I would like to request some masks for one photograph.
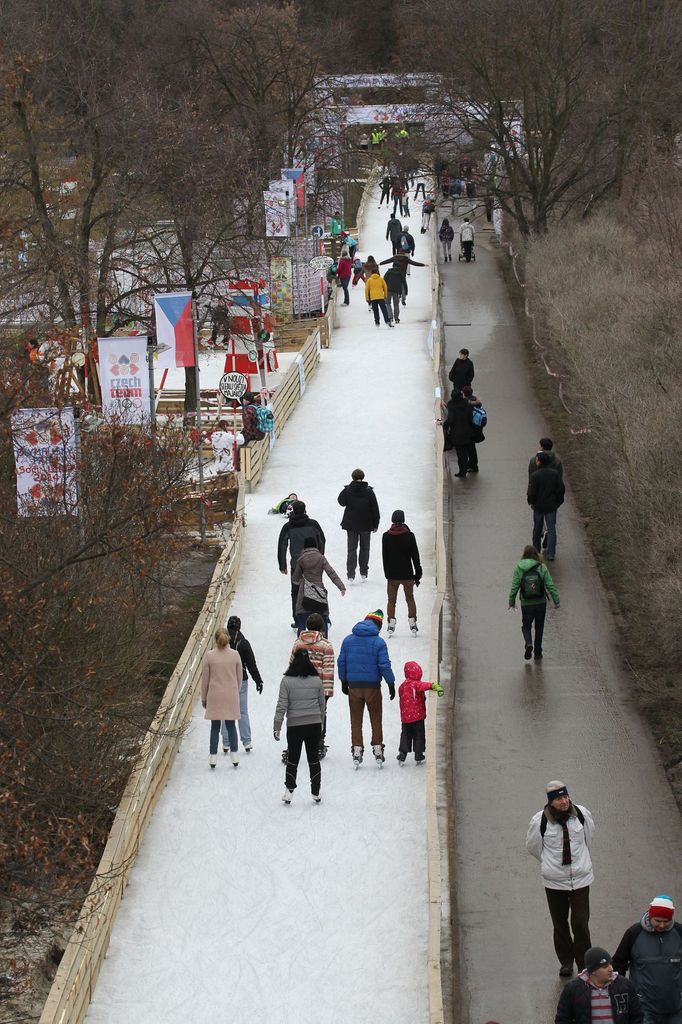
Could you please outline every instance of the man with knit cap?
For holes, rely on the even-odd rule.
[[[384,533],[382,539],[382,554],[384,573],[387,580],[388,603],[387,608],[389,638],[394,634],[396,626],[395,616],[397,596],[402,585],[408,610],[408,624],[412,635],[418,635],[417,612],[414,596],[414,587],[419,585],[422,575],[419,553],[415,536],[405,524],[405,513],[399,509],[392,513],[392,524],[389,530]]]
[[[386,643],[379,635],[383,622],[383,612],[379,608],[354,626],[350,635],[346,636],[342,643],[338,659],[338,671],[342,686],[342,692],[348,696],[351,722],[352,757],[355,769],[359,768],[364,753],[363,722],[365,705],[369,714],[372,732],[371,745],[378,766],[382,767],[385,760],[383,739],[381,682],[383,677],[388,686],[391,701],[395,698],[395,678],[393,673]]]
[[[665,893],[654,898],[639,922],[627,929],[614,955],[613,962],[614,968],[622,975],[629,970],[629,977],[640,999],[644,1013],[644,1024],[682,1024],[682,925],[674,921],[674,906],[672,898]]]
[[[613,969],[611,957],[605,949],[593,946],[585,952],[584,969],[579,975],[565,986],[559,999],[554,1024],[632,1024],[642,1024],[643,1018],[641,1005],[636,990],[629,980],[618,975]]]
[[[541,862],[541,873],[553,926],[554,947],[560,963],[559,976],[568,977],[572,976],[574,959],[580,972],[583,968],[585,952],[591,945],[589,926],[589,888],[594,878],[589,848],[594,834],[594,823],[591,813],[586,807],[573,803],[564,782],[554,780],[547,784],[547,802],[543,810],[536,813],[530,822],[526,839],[526,849]]]

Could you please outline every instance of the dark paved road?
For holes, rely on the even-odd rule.
[[[647,730],[631,706],[614,647],[614,636],[606,600],[570,492],[570,465],[566,466],[567,500],[559,513],[557,558],[552,570],[563,603],[558,613],[548,612],[543,663],[524,663],[519,614],[506,611],[512,568],[531,537],[531,516],[525,498],[527,464],[546,428],[533,394],[523,348],[500,272],[498,249],[480,237],[476,264],[442,264],[444,321],[472,326],[446,327],[448,368],[462,344],[469,348],[476,367],[475,386],[490,416],[486,442],[479,447],[481,474],[463,481],[452,477],[457,468],[453,452],[450,470],[453,570],[461,620],[458,639],[459,676],[455,712],[455,777],[458,877],[464,1022],[478,1024],[492,1019],[507,1024],[542,1024],[553,1020],[560,984],[538,863],[524,851],[527,821],[543,805],[545,781],[556,778],[566,781],[575,799],[593,810],[597,830],[592,853],[596,876],[592,892],[592,941],[613,951],[625,928],[637,920],[653,894],[670,892],[682,908],[681,820]]]

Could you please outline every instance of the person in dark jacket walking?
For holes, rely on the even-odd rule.
[[[388,291],[388,298],[389,314],[393,312],[393,318],[395,323],[400,323],[400,304],[407,293],[407,283],[401,272],[395,267],[391,267],[384,273],[384,279],[386,283]]]
[[[472,421],[473,439],[469,446],[468,451],[467,472],[475,473],[479,472],[478,452],[476,446],[485,441],[485,436],[482,428],[487,421],[477,422],[477,410],[483,410],[482,402],[473,392],[471,386],[467,385],[462,388],[462,394],[469,404],[472,412]]]
[[[380,209],[385,199],[387,207],[390,205],[391,180],[387,174],[381,181],[381,196],[379,206]]]
[[[343,693],[348,696],[351,722],[352,757],[355,769],[360,767],[364,751],[363,724],[364,708],[368,709],[372,732],[371,743],[376,762],[381,768],[385,760],[383,739],[381,678],[388,684],[390,700],[395,699],[395,680],[386,643],[379,635],[383,622],[383,612],[379,609],[368,614],[363,621],[354,626],[351,635],[344,637],[338,659],[338,671]]]
[[[469,349],[463,348],[459,352],[457,357],[450,371],[448,376],[453,385],[453,388],[461,390],[464,386],[471,386],[475,375],[473,363],[469,356]]]
[[[451,249],[454,238],[454,230],[446,217],[443,221],[439,230],[439,239],[441,242],[443,250],[444,262],[452,261]]]
[[[469,462],[470,446],[474,441],[475,433],[472,420],[472,410],[470,405],[459,389],[454,389],[447,406],[447,415],[443,425],[445,439],[444,450],[447,451],[454,447],[456,451],[458,463],[458,471],[454,477],[465,478]]]
[[[387,223],[386,240],[391,242],[393,254],[399,253],[399,239],[402,233],[402,226],[401,221],[394,216],[392,216]]]
[[[414,597],[414,587],[419,585],[422,575],[419,553],[415,536],[405,524],[405,515],[403,510],[395,510],[392,515],[392,526],[382,535],[382,554],[384,573],[387,580],[387,606],[388,628],[387,633],[389,637],[394,634],[396,626],[395,610],[399,588],[403,586],[408,612],[408,624],[413,635],[417,635],[417,612]]]
[[[547,560],[554,560],[556,553],[557,536],[556,531],[556,522],[557,510],[564,501],[565,487],[561,477],[556,469],[551,468],[551,454],[542,450],[536,457],[537,469],[530,475],[527,493],[527,500],[533,511],[533,529],[532,542],[535,549],[540,550],[543,531],[546,524],[547,534]]]
[[[290,566],[292,572],[304,548],[304,541],[308,536],[314,539],[318,550],[324,554],[326,539],[321,527],[317,521],[307,516],[305,502],[298,500],[292,503],[291,513],[287,522],[283,525],[279,535],[277,556],[280,572],[287,575],[287,547],[289,548]],[[292,581],[291,586],[292,614],[292,628],[296,628],[296,604],[298,593],[298,585]]]
[[[243,675],[239,696],[240,710],[240,716],[238,724],[240,736],[245,752],[250,752],[252,748],[252,736],[248,708],[248,685],[249,675],[253,678],[258,694],[263,692],[263,681],[259,672],[251,645],[241,632],[241,620],[238,616],[232,615],[227,619],[227,630],[230,647],[239,654],[242,663]],[[223,753],[227,754],[230,748],[228,729],[223,721],[221,729],[222,735]]]
[[[514,610],[517,593],[519,596],[522,615],[522,631],[525,647],[524,658],[529,661],[534,650],[536,660],[543,660],[543,649],[542,645],[548,593],[551,597],[556,609],[560,604],[558,592],[547,567],[543,562],[539,552],[530,544],[524,548],[521,560],[515,565],[508,602],[509,610]],[[533,647],[532,629],[535,625],[535,646]]]
[[[409,225],[405,224],[401,233],[398,239],[398,253],[405,253],[411,257],[414,256],[416,244],[413,236],[409,231]]]
[[[630,981],[614,972],[609,953],[600,947],[592,947],[585,953],[585,970],[565,986],[560,996],[555,1017],[555,1024],[597,1024],[601,1021],[611,1024],[643,1024],[642,1010],[636,990]]]
[[[413,260],[408,253],[403,252],[399,252],[391,258],[380,262],[379,266],[391,264],[399,270],[406,282],[410,266],[424,267],[425,264]],[[404,290],[402,303],[403,307],[406,303],[405,299],[406,293],[406,288]]]
[[[275,741],[279,742],[281,729],[285,715],[287,719],[287,757],[285,777],[285,792],[282,799],[285,804],[290,804],[296,785],[298,763],[303,745],[305,745],[310,775],[312,796],[316,804],[320,802],[321,769],[319,753],[325,709],[324,691],[322,682],[306,651],[298,650],[286,669],[280,685],[280,690],[273,723],[273,733]]]
[[[380,513],[374,490],[364,479],[364,470],[356,469],[352,472],[352,481],[343,488],[338,497],[338,503],[345,509],[340,526],[347,534],[347,577],[350,582],[354,581],[358,564],[362,580],[366,580],[368,575],[371,533],[376,533],[380,522]]]
[[[641,1002],[644,1013],[644,1024],[682,1024],[682,925],[674,921],[674,906],[672,898],[665,893],[654,898],[640,921],[627,929],[613,957],[613,967],[622,976],[629,970],[629,976]]]
[[[529,482],[532,474],[538,469],[537,456],[543,451],[548,453],[550,457],[549,467],[557,471],[563,481],[563,465],[554,449],[554,445],[552,439],[545,437],[540,439],[538,450],[529,462],[528,471]]]

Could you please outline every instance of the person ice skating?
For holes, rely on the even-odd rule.
[[[391,196],[393,200],[393,207],[392,216],[395,217],[398,206],[399,207],[401,216],[403,216],[403,198],[405,194],[405,189],[403,184],[399,179],[394,179],[391,191]]]
[[[384,574],[387,580],[387,599],[388,637],[392,636],[396,628],[396,603],[399,590],[403,586],[408,613],[408,624],[412,634],[417,636],[417,611],[414,596],[414,587],[419,585],[422,575],[422,569],[415,535],[405,524],[405,515],[403,510],[397,509],[392,514],[391,527],[382,535],[382,555]]]
[[[455,447],[458,464],[458,472],[453,475],[461,479],[466,477],[469,464],[470,448],[474,441],[475,435],[472,418],[472,408],[460,390],[455,388],[447,405],[447,414],[443,426],[445,440],[444,447],[445,452]]]
[[[378,766],[382,767],[385,760],[383,739],[381,678],[388,684],[390,700],[395,699],[395,680],[386,643],[379,635],[383,622],[383,612],[379,609],[368,614],[365,619],[354,626],[351,634],[343,640],[337,663],[343,693],[348,696],[351,724],[351,749],[354,767],[359,768],[364,755],[363,721],[365,706],[368,711],[372,730],[371,739],[372,751]]]
[[[407,277],[410,266],[422,267],[426,265],[414,260],[406,252],[400,252],[394,256],[381,262],[378,266],[382,266],[390,264],[399,270],[407,285]],[[405,303],[406,287],[403,294],[402,305],[407,304]]]
[[[205,655],[202,666],[201,700],[205,713],[205,718],[211,721],[209,752],[209,764],[212,770],[217,762],[217,753],[222,721],[224,722],[229,738],[232,764],[237,767],[239,763],[237,729],[235,723],[240,719],[240,690],[243,674],[243,669],[240,657],[230,646],[228,632],[220,627],[215,634],[215,647]]]
[[[323,530],[317,521],[308,517],[305,502],[298,500],[293,503],[288,521],[283,525],[279,535],[277,555],[280,572],[287,575],[287,546],[289,550],[290,566],[292,573],[297,561],[303,550],[305,537],[313,537],[318,550],[324,554],[326,541]],[[292,616],[292,628],[296,628],[296,604],[298,592],[298,585],[292,581],[291,586]]]
[[[660,894],[653,899],[640,921],[627,929],[613,957],[613,966],[620,976],[629,971],[629,978],[638,994],[644,1014],[644,1024],[682,1024],[682,925],[674,921],[675,910],[672,898],[666,894]]]
[[[403,230],[401,221],[394,216],[392,216],[387,223],[386,236],[386,240],[391,242],[392,250],[394,255],[400,251],[399,240]]]
[[[252,738],[250,720],[248,710],[248,687],[249,675],[254,681],[257,691],[260,695],[263,690],[263,681],[259,672],[251,645],[241,632],[241,619],[235,615],[231,615],[227,621],[227,631],[231,648],[238,653],[241,660],[243,672],[239,695],[240,712],[239,723],[239,733],[244,749],[248,754],[252,749]],[[230,745],[229,733],[224,722],[221,729],[223,746],[223,752],[227,753]]]
[[[329,616],[328,597],[322,576],[326,574],[345,597],[346,588],[336,572],[316,546],[316,541],[313,536],[304,538],[304,548],[292,571],[292,584],[298,585],[297,599],[295,609],[295,620],[299,634],[303,629],[309,613],[314,610],[325,619],[325,637]]]
[[[376,533],[380,522],[380,513],[374,489],[365,481],[364,470],[354,469],[351,475],[351,482],[344,487],[338,497],[338,502],[344,509],[341,526],[347,535],[347,577],[350,582],[354,581],[358,564],[361,578],[366,581],[368,574],[371,533]]]
[[[548,464],[550,468],[555,469],[563,481],[563,465],[556,452],[551,438],[544,437],[539,440],[539,446],[538,450],[529,461],[528,470],[529,484],[532,474],[538,469],[537,456],[543,451],[549,454],[550,460]]]
[[[508,604],[510,610],[514,610],[517,593],[521,604],[522,622],[522,634],[524,641],[524,658],[529,661],[533,653],[535,660],[543,660],[543,639],[548,593],[556,609],[560,607],[559,595],[548,568],[544,563],[537,549],[531,545],[524,547],[522,556],[514,569]],[[533,626],[535,630],[535,637],[533,642]]]
[[[422,668],[417,662],[409,661],[404,664],[405,680],[398,689],[398,693],[402,728],[397,759],[401,764],[405,762],[407,755],[413,750],[416,764],[424,762],[426,745],[425,723],[426,713],[426,692],[433,690],[441,697],[444,691],[440,684],[422,681]]]
[[[632,1024],[641,1024],[645,1019],[636,989],[629,980],[614,972],[609,954],[604,948],[592,947],[585,952],[585,967],[578,976],[564,987],[559,998],[554,1024]]]
[[[551,453],[542,450],[536,457],[537,469],[530,475],[527,492],[527,501],[533,512],[533,527],[532,542],[534,547],[539,550],[541,545],[543,530],[547,529],[547,559],[554,560],[556,553],[557,539],[556,522],[558,508],[564,503],[565,485],[557,470],[551,467]]]
[[[356,287],[359,280],[366,281],[364,270],[364,265],[362,260],[357,254],[353,260],[353,271],[352,286]]]
[[[281,800],[288,805],[297,786],[297,772],[301,751],[304,744],[309,767],[312,797],[315,802],[320,803],[321,767],[319,754],[325,707],[324,691],[322,682],[306,650],[300,650],[295,654],[282,679],[273,724],[274,739],[279,742],[282,725],[286,716],[287,722],[287,758],[285,774],[285,792]]]
[[[451,251],[454,238],[454,230],[447,218],[444,218],[439,231],[439,239],[442,245],[443,251],[443,257],[445,262],[452,261],[452,255]]]
[[[314,612],[308,615],[304,628],[292,647],[291,658],[292,661],[297,651],[303,650],[307,651],[311,662],[316,669],[323,685],[325,701],[325,712],[323,721],[319,752],[320,759],[324,758],[326,751],[325,744],[328,702],[334,694],[334,681],[335,657],[333,645],[326,637],[326,622],[322,615]]]
[[[465,217],[461,226],[459,234],[461,249],[464,256],[468,263],[471,259],[474,245],[475,231],[473,224],[471,224],[468,217]]]
[[[435,203],[432,197],[427,197],[422,205],[422,212],[421,233],[427,233],[430,223],[431,216],[435,210]]]
[[[234,468],[234,458],[235,436],[225,421],[220,421],[216,430],[211,435],[211,444],[214,456],[214,463],[216,472],[232,472]],[[245,444],[244,436],[240,431],[235,438],[238,446]]]
[[[487,414],[479,398],[473,392],[472,386],[466,385],[462,388],[462,395],[470,405],[473,433],[473,438],[468,447],[467,472],[479,473],[479,466],[477,446],[485,441],[484,428],[487,424]]]
[[[560,965],[559,975],[566,978],[573,973],[574,959],[580,972],[585,965],[585,955],[591,944],[589,925],[589,890],[594,879],[590,851],[595,828],[591,813],[585,806],[574,804],[570,798],[566,785],[560,781],[552,781],[547,786],[547,802],[543,810],[536,813],[530,822],[526,839],[526,847],[529,853],[540,861],[542,878],[553,926],[554,946]]]
[[[471,386],[475,375],[474,366],[473,362],[470,357],[468,348],[461,348],[449,372],[448,377],[453,384],[453,388],[461,390],[464,386]]]
[[[381,194],[379,208],[383,205],[385,199],[387,207],[390,205],[390,200],[391,182],[389,177],[386,174],[381,181],[380,185],[381,189]]]
[[[376,327],[380,327],[380,320],[379,313],[381,312],[385,323],[389,327],[393,327],[393,325],[386,306],[386,301],[388,294],[387,284],[378,272],[370,276],[366,282],[365,287],[365,296],[366,300],[371,306],[373,313]]]
[[[270,509],[268,510],[268,514],[276,514],[288,516],[292,511],[293,503],[299,498],[295,492],[291,492],[287,497],[282,499],[278,502]]]
[[[353,271],[353,262],[349,254],[349,250],[344,246],[337,262],[337,279],[343,291],[344,297],[344,305],[350,305],[349,290],[349,286]]]
[[[416,184],[413,198],[416,201],[419,194],[421,190],[421,192],[423,199],[426,199],[425,185],[425,176],[422,171],[418,171],[416,177]]]
[[[403,229],[398,239],[398,246],[399,252],[408,255],[410,258],[414,256],[416,244],[414,238],[410,232],[408,224],[404,224]]]
[[[395,267],[391,266],[385,273],[384,278],[387,286],[389,315],[393,316],[394,323],[400,323],[400,305],[405,296],[407,288],[407,283],[400,271]]]

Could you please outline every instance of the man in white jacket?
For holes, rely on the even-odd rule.
[[[589,888],[594,878],[589,848],[594,834],[594,822],[590,811],[582,805],[574,805],[563,782],[555,780],[547,784],[547,805],[531,819],[526,840],[526,849],[541,862],[541,872],[552,922],[555,951],[560,963],[559,976],[566,977],[572,976],[574,959],[580,972],[583,968],[585,951],[591,946],[589,927]]]

